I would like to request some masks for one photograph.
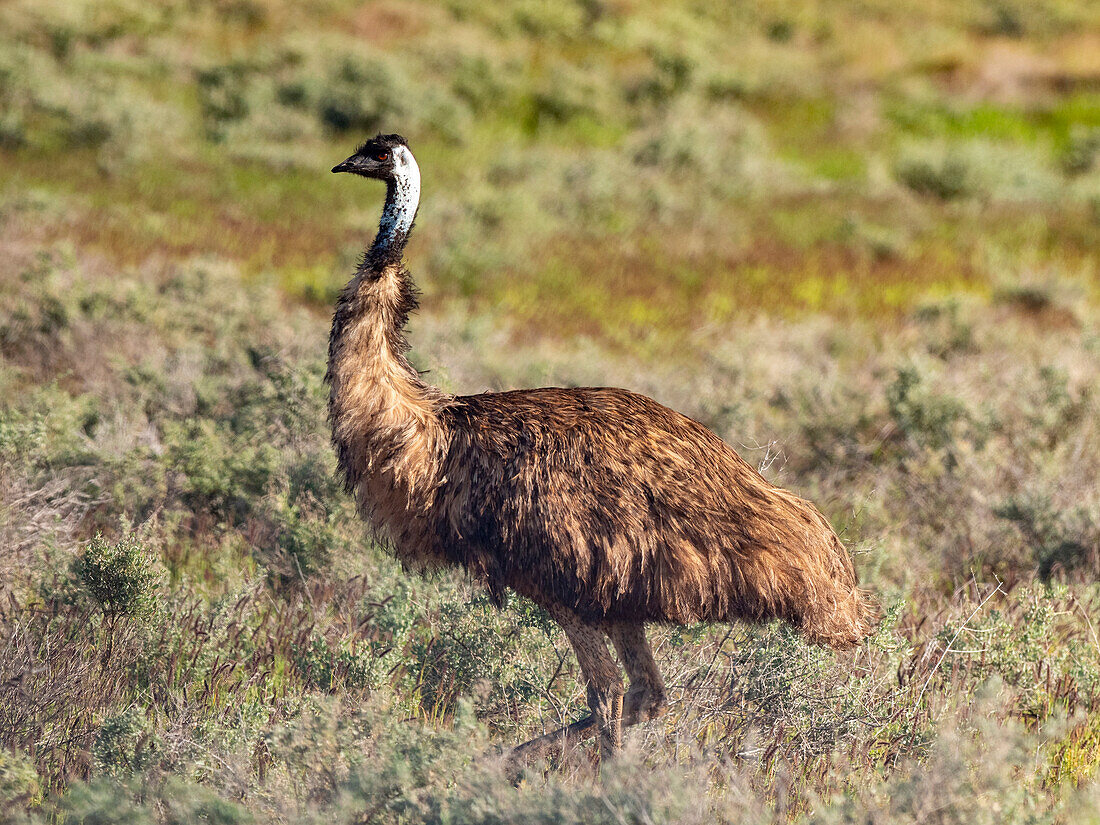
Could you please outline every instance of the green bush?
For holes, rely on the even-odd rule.
[[[156,825],[154,812],[135,801],[133,793],[126,787],[106,778],[100,778],[88,783],[75,783],[60,802],[61,822],[65,825]]]
[[[1082,175],[1089,172],[1095,168],[1100,157],[1100,126],[1084,127],[1078,126],[1072,130],[1062,156],[1062,168],[1069,175]]]
[[[275,445],[250,438],[237,438],[224,424],[208,418],[199,418],[187,423],[168,423],[165,427],[165,439],[168,445],[169,466],[179,474],[179,488],[183,502],[193,510],[210,512],[229,522],[238,522],[257,508],[257,503],[269,489],[280,470],[281,456]]]
[[[3,809],[0,813],[0,822],[6,821],[4,817],[14,808],[34,804],[40,801],[41,783],[32,761],[22,753],[0,749],[0,805]]]
[[[159,743],[151,730],[143,712],[135,707],[130,707],[108,718],[99,726],[92,749],[93,761],[97,771],[110,776],[125,777],[149,767],[155,759]]]
[[[122,785],[113,778],[99,778],[87,783],[75,783],[60,801],[58,821],[66,825],[221,825],[247,825],[255,821],[255,817],[238,802],[226,798],[199,784],[174,777],[164,780],[157,777],[145,777],[143,782],[130,781]]]
[[[890,415],[901,432],[918,446],[936,450],[950,450],[957,439],[959,424],[970,419],[965,406],[957,399],[945,394],[938,393],[928,387],[919,369],[914,365],[898,368],[894,381],[886,387],[886,399]]]
[[[973,170],[965,159],[955,154],[948,153],[934,154],[926,152],[904,156],[897,161],[894,172],[898,180],[910,189],[919,194],[931,195],[945,201],[955,200],[974,194],[976,187]]]
[[[1015,202],[1038,202],[1066,197],[1067,191],[1064,179],[1053,163],[1050,154],[1037,146],[994,141],[984,137],[946,142],[934,141],[904,145],[893,165],[895,177],[912,191],[946,201],[977,198],[1004,203]]]
[[[917,308],[914,317],[924,325],[926,332],[924,339],[928,350],[931,354],[944,359],[960,353],[974,352],[976,348],[974,337],[973,325],[964,315],[960,303],[956,300],[927,303]]]
[[[480,595],[469,603],[457,602],[443,605],[430,637],[414,637],[407,654],[411,659],[408,669],[424,710],[434,717],[450,714],[458,702],[473,698],[480,712],[510,727],[520,720],[507,718],[522,711],[524,715],[538,713],[544,693],[543,677],[547,663],[553,658],[552,640],[557,631],[549,625],[542,610],[518,598],[503,612],[493,607],[487,596]]]
[[[197,72],[196,80],[203,117],[207,121],[209,134],[216,137],[221,134],[220,130],[228,123],[243,119],[248,116],[250,109],[248,97],[248,76],[251,71],[249,66],[240,63],[214,67]]]
[[[160,580],[152,554],[146,549],[140,537],[132,532],[115,542],[110,542],[98,533],[74,563],[74,571],[78,580],[109,617],[138,617],[149,614],[155,607]]]
[[[377,60],[368,60],[346,55],[329,68],[323,92],[318,101],[318,114],[324,124],[337,132],[355,131],[364,134],[373,134],[382,129],[386,123],[400,118],[404,113],[405,90],[407,83],[388,63]]]
[[[372,649],[366,645],[357,646],[345,639],[334,646],[321,636],[314,636],[305,647],[293,651],[294,662],[306,683],[312,688],[326,692],[372,688],[380,685],[384,674]]]
[[[1048,494],[1014,496],[992,510],[995,515],[1016,525],[1030,548],[1040,577],[1044,580],[1084,573],[1091,579],[1100,573],[1100,522],[1095,511],[1081,505],[1065,510],[1055,508]]]

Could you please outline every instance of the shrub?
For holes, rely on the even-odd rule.
[[[509,93],[509,75],[501,66],[493,65],[485,56],[479,55],[475,57],[460,57],[454,66],[449,68],[451,87],[454,94],[469,105],[475,113],[482,114],[499,107]]]
[[[925,152],[912,154],[901,157],[895,165],[895,177],[910,189],[919,194],[931,195],[945,201],[958,199],[973,194],[975,189],[972,170],[961,156],[949,153],[934,154]]]
[[[885,393],[890,415],[901,432],[916,445],[934,450],[950,449],[955,441],[957,424],[968,419],[967,411],[959,400],[950,396],[936,393],[928,388],[921,373],[915,365],[898,368],[894,381],[886,389]]]
[[[1077,127],[1072,129],[1066,146],[1063,152],[1061,160],[1063,170],[1069,175],[1082,175],[1094,169],[1100,156],[1100,127]]]
[[[1059,510],[1054,507],[1048,494],[1014,496],[993,509],[995,515],[1014,524],[1020,531],[1032,552],[1039,576],[1045,581],[1057,576],[1063,576],[1084,570],[1093,578],[1100,572],[1100,522],[1095,511],[1081,505],[1068,510]]]
[[[170,466],[179,474],[179,487],[182,499],[192,510],[211,513],[230,523],[236,523],[255,509],[280,469],[281,457],[275,445],[256,438],[239,438],[222,422],[215,419],[198,417],[186,423],[166,422],[165,431]]]
[[[307,645],[293,651],[294,664],[307,684],[312,688],[326,692],[335,692],[341,690],[358,690],[380,686],[385,673],[372,649],[365,645],[356,646],[353,642],[345,639],[333,645],[323,637],[314,635]]]
[[[123,777],[146,768],[152,764],[158,747],[144,714],[137,707],[130,707],[107,718],[100,726],[96,734],[92,751],[93,761],[97,771],[110,775]]]
[[[155,568],[153,557],[136,534],[130,533],[116,542],[109,542],[98,533],[74,564],[74,571],[79,581],[109,617],[128,616],[135,617],[147,614],[154,608],[160,578]]]
[[[696,67],[693,60],[687,55],[660,48],[652,48],[649,54],[653,67],[651,72],[628,87],[625,92],[626,99],[632,103],[643,103],[664,104],[676,97],[688,87]]]
[[[315,574],[325,568],[331,557],[334,545],[338,543],[337,535],[317,505],[304,507],[282,501],[268,515],[276,531],[276,540],[278,549],[286,554],[290,569],[279,571],[284,578],[297,579]]]
[[[138,781],[120,782],[114,778],[102,777],[87,783],[75,783],[59,804],[60,822],[64,825],[183,825],[247,825],[255,821],[253,815],[238,803],[221,797],[210,788],[172,776],[166,781],[146,775]]]
[[[221,129],[227,124],[247,117],[250,110],[248,98],[248,80],[249,68],[242,64],[231,64],[202,70],[197,73],[196,81],[203,117],[207,124],[208,134],[215,138],[221,135]]]
[[[930,195],[944,201],[952,201],[972,197],[1004,202],[1026,202],[1065,198],[1066,189],[1062,175],[1052,165],[1048,154],[1037,146],[1000,143],[982,138],[944,143],[936,141],[906,145],[894,164],[894,175],[901,183],[919,194]]]
[[[958,300],[948,300],[936,302],[928,302],[917,308],[915,318],[922,323],[926,331],[924,338],[925,344],[930,354],[945,359],[951,356],[976,351],[973,326],[963,314]]]
[[[475,696],[479,711],[503,727],[512,728],[540,710],[545,693],[545,668],[555,652],[550,640],[557,636],[542,610],[523,599],[514,599],[505,612],[497,610],[483,594],[466,604],[452,603],[444,605],[430,637],[415,637],[409,653],[414,660],[409,669],[416,677],[416,691],[426,712],[440,716],[450,715],[461,700]],[[559,689],[571,690],[573,684],[566,679]]]
[[[1051,449],[1076,433],[1078,426],[1088,414],[1091,400],[1090,388],[1086,386],[1078,393],[1071,391],[1068,373],[1049,364],[1039,367],[1037,375],[1037,387],[1029,394],[1022,412],[1032,437],[1031,441],[1045,449]]]
[[[327,126],[337,132],[353,131],[369,134],[379,131],[386,123],[401,117],[403,113],[403,100],[407,99],[406,81],[387,63],[377,60],[368,60],[346,55],[329,69],[324,92],[318,102],[320,120]]]
[[[4,810],[14,806],[25,806],[38,800],[41,790],[40,780],[31,760],[20,752],[13,752],[0,748],[0,822],[4,822]]]
[[[62,825],[154,825],[156,821],[152,811],[135,801],[133,793],[127,788],[108,778],[101,778],[89,783],[77,783],[71,787],[60,803]]]

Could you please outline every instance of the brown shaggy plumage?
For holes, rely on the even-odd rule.
[[[397,557],[413,568],[457,564],[486,586],[499,603],[508,587],[545,607],[562,624],[577,651],[589,690],[589,702],[608,749],[618,745],[623,693],[621,678],[605,646],[604,633],[611,638],[631,678],[626,723],[658,715],[664,708],[664,689],[641,628],[642,623],[784,619],[811,641],[840,649],[858,644],[867,635],[873,607],[858,587],[850,557],[823,515],[811,503],[771,484],[708,428],[639,394],[612,388],[549,388],[453,397],[425,384],[406,359],[405,322],[416,304],[414,288],[401,259],[406,234],[385,238],[386,217],[378,237],[337,302],[329,350],[330,419],[341,472],[363,515],[390,542]],[[396,136],[378,136],[338,168],[388,181],[387,215],[391,214],[408,144]],[[349,168],[392,155],[393,168]]]

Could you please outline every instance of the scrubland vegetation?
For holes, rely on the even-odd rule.
[[[293,2],[9,2],[0,8],[0,822],[361,822],[365,823],[1100,822],[1100,293],[1100,8],[1085,2],[641,3]],[[537,607],[516,598],[501,612],[456,572],[412,578],[371,541],[333,477],[322,386],[329,303],[373,230],[381,192],[326,171],[375,130],[405,132],[425,172],[424,200],[409,259],[425,300],[413,324],[414,360],[447,390],[464,392],[548,384],[612,384],[639,390],[708,424],[769,477],[817,502],[852,550],[863,581],[883,604],[883,623],[861,650],[839,656],[807,646],[781,626],[654,628],[655,648],[672,693],[670,715],[629,732],[627,753],[595,773],[588,753],[509,782],[498,752],[583,713],[583,694],[568,643]]]

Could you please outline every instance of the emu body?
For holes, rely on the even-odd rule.
[[[850,557],[826,520],[812,504],[770,483],[706,427],[641,395],[614,388],[549,388],[453,397],[426,384],[406,360],[405,323],[417,300],[401,254],[417,208],[420,173],[403,137],[379,135],[336,169],[387,181],[387,199],[377,237],[337,302],[329,349],[330,419],[340,470],[363,515],[409,568],[458,565],[487,587],[498,604],[508,587],[542,605],[563,627],[575,650],[585,679],[594,721],[573,726],[580,735],[598,726],[605,751],[619,746],[622,724],[652,718],[665,710],[664,686],[644,635],[643,623],[784,619],[813,642],[843,649],[856,644],[869,632],[870,603],[858,588]],[[622,678],[604,639],[610,638],[631,680],[624,707]]]

